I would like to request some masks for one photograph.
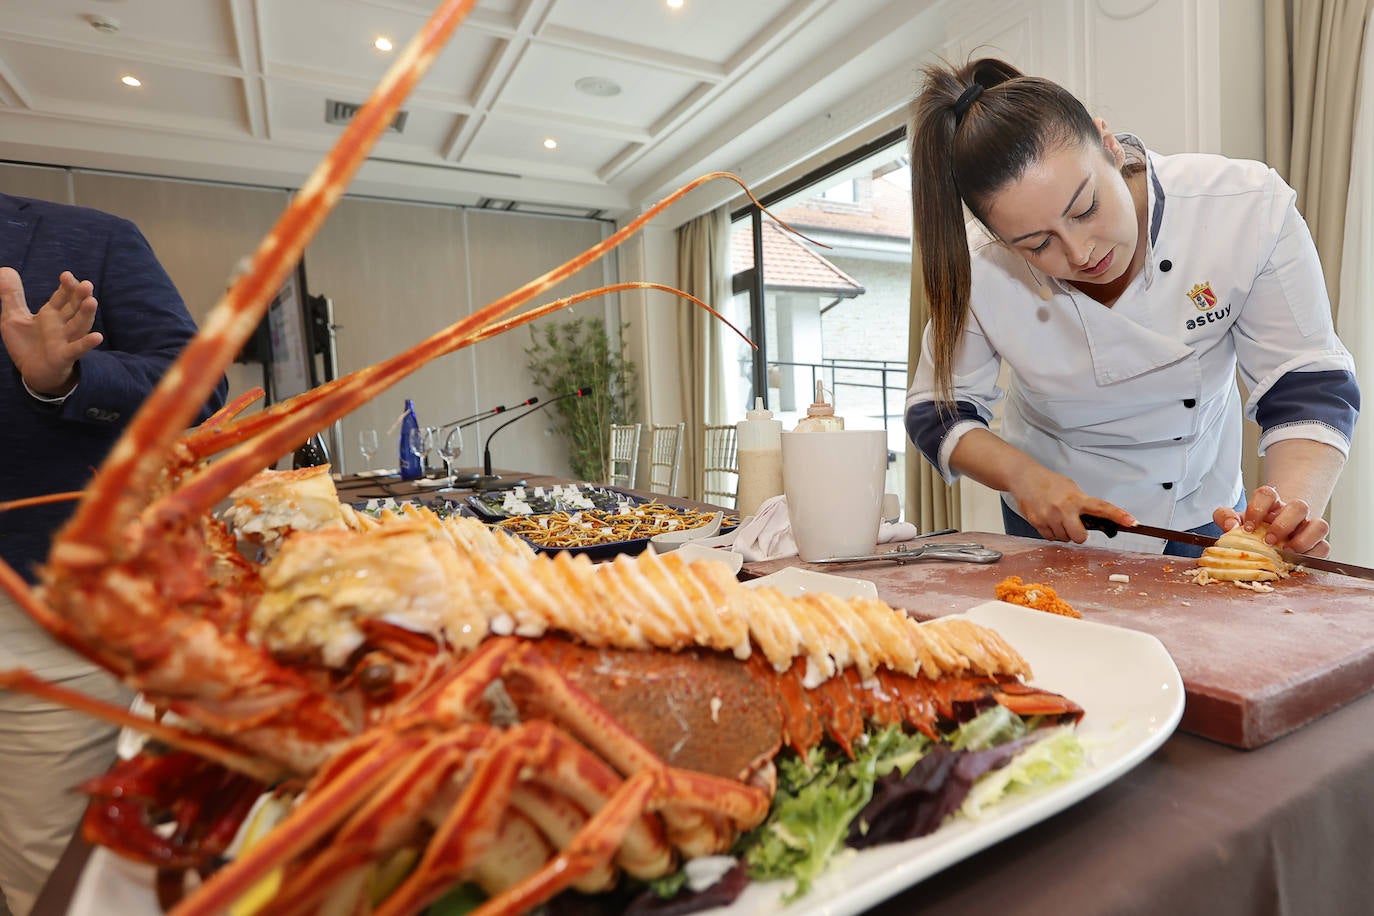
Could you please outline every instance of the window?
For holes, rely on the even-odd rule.
[[[823,191],[820,196],[824,201],[853,204],[858,202],[856,183],[855,179],[847,179],[830,187]]]
[[[911,256],[911,199],[904,133],[898,130],[763,200],[770,211],[813,241],[790,234],[750,205],[734,214],[731,251],[735,294],[728,317],[744,319],[763,332],[754,338],[761,348],[757,354],[726,337],[726,354],[738,352],[739,374],[727,383],[728,422],[738,422],[757,394],[790,430],[813,400],[816,380],[823,381],[829,399],[848,427],[888,429],[889,447],[897,456],[889,468],[888,490],[902,493],[906,436],[902,421],[906,388]]]

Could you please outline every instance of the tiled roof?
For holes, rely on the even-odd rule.
[[[766,288],[790,291],[812,291],[851,299],[866,292],[863,286],[796,237],[765,218],[763,224],[764,281]],[[731,234],[731,273],[737,273],[753,267],[753,230],[747,225]]]
[[[889,180],[857,178],[860,203],[848,203],[814,199],[778,212],[778,218],[803,230],[808,227],[873,236],[896,238],[907,240],[911,239],[911,199],[909,193]]]

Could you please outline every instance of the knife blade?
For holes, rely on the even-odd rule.
[[[1139,524],[1132,527],[1122,526],[1107,518],[1085,514],[1080,518],[1087,529],[1102,531],[1109,539],[1119,532],[1142,535],[1172,541],[1208,547],[1217,544],[1217,538],[1192,532],[1175,530]],[[1374,569],[1366,567],[1305,555],[1278,549],[1280,557],[1291,565],[1353,577],[1374,580]]]

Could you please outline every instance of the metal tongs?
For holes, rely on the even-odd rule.
[[[902,546],[892,551],[861,556],[822,559],[809,562],[817,564],[841,564],[878,561],[896,562],[900,565],[922,560],[939,560],[989,564],[1002,559],[1003,553],[975,543],[931,543],[913,547]]]

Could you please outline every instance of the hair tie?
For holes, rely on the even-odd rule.
[[[956,125],[962,122],[965,115],[972,104],[984,91],[984,86],[980,83],[974,82],[963,91],[952,107],[956,117]]]

